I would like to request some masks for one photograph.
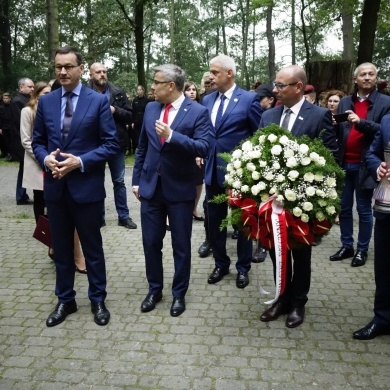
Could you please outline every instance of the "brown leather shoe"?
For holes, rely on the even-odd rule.
[[[282,302],[278,301],[277,301],[268,309],[261,314],[260,319],[261,321],[265,322],[272,321],[276,320],[279,316],[283,314],[287,314],[290,310],[289,306]]]
[[[286,326],[289,328],[293,328],[297,327],[302,324],[304,320],[305,308],[303,307],[295,307],[288,315],[286,321]]]

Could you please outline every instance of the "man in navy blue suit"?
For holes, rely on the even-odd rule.
[[[307,84],[307,78],[303,69],[295,64],[282,69],[277,73],[274,84],[274,92],[281,103],[278,107],[268,110],[263,114],[260,124],[260,129],[274,123],[284,127],[297,137],[306,135],[312,138],[321,138],[324,144],[338,160],[338,149],[335,132],[332,123],[332,116],[329,110],[310,103],[304,99],[304,91]],[[288,258],[286,287],[284,292],[274,304],[261,315],[260,319],[265,322],[275,320],[282,314],[287,314],[286,327],[293,328],[299,326],[304,321],[305,305],[308,299],[307,295],[310,289],[311,271],[311,246],[305,246],[300,249],[288,251]],[[270,255],[273,262],[275,276],[275,251],[270,249]]]
[[[390,335],[390,263],[389,259],[390,247],[389,233],[390,229],[390,215],[389,210],[385,207],[378,208],[374,205],[374,215],[375,219],[374,234],[374,268],[376,289],[374,303],[374,317],[366,326],[358,330],[353,333],[353,338],[361,340],[369,340],[381,335]],[[390,173],[390,168],[384,160],[384,149],[390,147],[390,115],[385,115],[381,122],[379,131],[376,132],[374,139],[366,155],[366,165],[372,177],[375,181],[386,180],[389,187]]]
[[[141,312],[150,312],[162,298],[163,282],[163,269],[162,256],[163,240],[166,233],[166,220],[168,216],[171,233],[175,271],[172,286],[173,301],[170,312],[171,316],[180,316],[185,310],[185,295],[189,286],[191,262],[191,242],[193,210],[196,193],[196,166],[194,162],[196,157],[206,158],[208,150],[211,125],[206,109],[183,94],[185,72],[177,65],[167,64],[155,68],[153,87],[156,101],[147,105],[137,150],[132,182],[133,192],[141,202],[141,220],[147,279],[149,284],[149,291],[141,306]]]
[[[68,315],[77,311],[74,287],[75,270],[73,249],[75,227],[78,233],[86,261],[88,272],[89,288],[88,293],[95,322],[99,325],[105,325],[109,322],[110,314],[105,305],[106,291],[106,271],[102,240],[100,230],[102,209],[105,196],[104,175],[106,161],[119,153],[119,147],[114,120],[106,97],[80,84],[80,78],[84,70],[81,54],[74,48],[66,46],[56,51],[55,62],[55,71],[62,88],[40,98],[34,126],[32,147],[38,161],[46,172],[44,182],[44,193],[52,236],[55,255],[56,275],[56,285],[55,292],[58,298],[58,304],[46,321],[47,326],[51,327],[63,322]]]
[[[242,140],[252,135],[258,128],[262,111],[257,94],[243,90],[235,84],[236,65],[233,59],[225,55],[220,55],[210,60],[210,82],[215,85],[216,91],[204,96],[202,103],[208,110],[213,125],[211,135],[210,150],[206,160],[205,172],[206,194],[207,199],[211,200],[217,195],[225,193],[224,183],[225,171],[220,167],[227,165],[217,154],[232,151]],[[208,203],[208,218],[210,241],[215,261],[215,267],[208,279],[208,284],[214,284],[220,281],[225,275],[229,274],[230,259],[226,251],[226,241],[227,233],[226,229],[220,230],[221,221],[227,216],[228,209],[227,204]],[[243,233],[239,232],[237,243],[237,253],[238,259],[236,263],[237,274],[236,283],[237,288],[245,288],[249,283],[248,273],[251,267],[252,255],[252,243]]]

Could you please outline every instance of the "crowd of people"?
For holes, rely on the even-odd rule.
[[[84,66],[81,52],[67,45],[57,50],[55,58],[56,81],[52,84],[24,78],[19,80],[18,91],[12,99],[10,93],[3,93],[0,109],[0,141],[2,157],[19,162],[16,195],[17,205],[34,204],[35,219],[47,212],[53,241],[48,253],[55,261],[57,305],[46,321],[47,326],[58,325],[77,310],[74,287],[74,269],[87,275],[89,283],[88,294],[95,323],[106,326],[110,319],[110,313],[105,304],[107,283],[101,229],[105,225],[104,174],[106,163],[110,171],[119,226],[131,229],[138,228],[130,216],[125,179],[125,153],[135,153],[131,190],[139,201],[148,293],[140,306],[142,312],[151,312],[163,298],[163,240],[168,229],[171,233],[174,264],[171,316],[180,316],[186,309],[185,296],[190,285],[192,225],[194,221],[204,221],[205,239],[198,251],[200,257],[213,255],[214,267],[206,282],[210,284],[220,283],[231,270],[231,260],[226,248],[227,230],[219,228],[229,212],[227,203],[208,202],[215,197],[225,193],[224,163],[219,154],[229,152],[259,129],[273,123],[285,128],[298,138],[303,135],[321,139],[345,172],[339,219],[341,248],[329,259],[336,262],[352,257],[351,267],[365,266],[373,227],[373,192],[380,180],[390,180],[390,169],[384,161],[384,148],[390,146],[390,98],[383,80],[378,86],[378,71],[372,63],[361,63],[353,73],[355,88],[354,93],[332,89],[317,96],[314,86],[309,84],[304,69],[294,64],[280,69],[272,84],[257,83],[251,92],[236,86],[236,62],[225,54],[212,59],[201,83],[202,94],[195,83],[187,80],[184,70],[172,63],[155,67],[152,88],[145,96],[145,86],[137,85],[137,95],[131,102],[125,91],[108,81],[107,67],[100,63],[91,64],[89,71],[90,81],[88,88],[81,83]],[[308,246],[288,251],[286,285],[284,292],[259,318],[264,322],[273,321],[286,314],[285,326],[293,329],[303,323],[310,288],[312,246]],[[374,251],[376,289],[373,321],[353,334],[353,338],[367,340],[390,332],[390,263],[387,258],[390,246],[387,236],[390,226],[390,211],[383,207],[375,210]],[[236,286],[243,290],[250,282],[251,263],[265,261],[267,252],[258,242],[252,243],[238,227],[234,226],[233,238],[237,239],[236,260]],[[354,240],[353,206],[356,201],[358,227],[356,247]],[[197,208],[205,185],[203,215]],[[275,250],[269,252],[275,271],[276,265]],[[28,197],[27,188],[33,190],[34,202]]]

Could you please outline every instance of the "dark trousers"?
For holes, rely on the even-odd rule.
[[[47,208],[55,255],[56,275],[56,285],[55,292],[60,303],[66,303],[73,300],[76,295],[74,288],[75,271],[74,258],[74,232],[76,227],[78,233],[83,252],[85,257],[88,274],[89,288],[88,293],[89,299],[93,302],[97,302],[104,301],[106,297],[106,272],[102,238],[100,230],[101,222],[101,211],[103,207],[103,200],[95,202],[79,204],[74,201],[66,190],[60,202],[51,202],[47,201]]]
[[[231,260],[227,254],[226,247],[227,231],[226,229],[220,230],[220,226],[223,219],[226,218],[228,211],[228,206],[226,202],[221,204],[211,203],[209,201],[207,219],[209,230],[209,236],[216,267],[225,268],[229,268]],[[237,257],[236,268],[238,272],[247,272],[251,269],[252,249],[252,240],[249,240],[243,233],[239,232],[239,236],[237,242]],[[221,187],[213,175],[213,179],[211,185],[206,185],[206,194],[207,200],[212,200],[217,195],[225,193],[225,188]]]
[[[159,179],[155,193],[152,199],[141,199],[141,219],[143,243],[145,258],[146,274],[149,285],[149,293],[154,294],[161,292],[164,286],[163,273],[163,242],[166,232],[166,219],[168,217],[171,234],[173,253],[174,267],[174,273],[172,285],[172,293],[173,297],[180,298],[184,297],[188,289],[190,279],[191,261],[191,243],[193,210],[194,206],[194,200],[179,202],[170,202],[165,199]]]
[[[311,274],[311,259],[312,247],[308,245],[299,249],[293,250],[288,250],[287,259],[286,282],[286,287],[284,293],[279,298],[279,300],[293,307],[303,307],[306,303],[308,299],[307,296],[310,288]],[[275,256],[275,250],[271,249],[269,252],[273,263],[274,281],[276,277]]]
[[[33,192],[34,198],[33,196],[34,202],[33,208],[34,210],[34,216],[37,222],[40,215],[44,215],[45,211],[45,207],[44,192],[43,190],[33,190]]]
[[[374,265],[376,289],[375,293],[374,310],[374,320],[376,323],[383,324],[390,327],[390,238],[389,240],[390,232],[390,215],[385,215],[381,214],[381,219],[377,218],[376,217],[374,229]]]
[[[23,201],[29,199],[29,197],[26,190],[22,185],[23,178],[24,164],[24,154],[23,157],[20,161],[19,164],[19,168],[17,177],[16,192],[16,201]]]

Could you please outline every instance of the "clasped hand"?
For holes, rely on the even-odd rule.
[[[58,179],[62,178],[71,171],[80,167],[80,163],[79,158],[71,154],[67,153],[61,153],[59,148],[55,150],[57,151],[51,152],[45,160],[45,165],[49,168],[52,173],[53,178]],[[63,161],[59,161],[55,158],[59,155],[65,159]]]

